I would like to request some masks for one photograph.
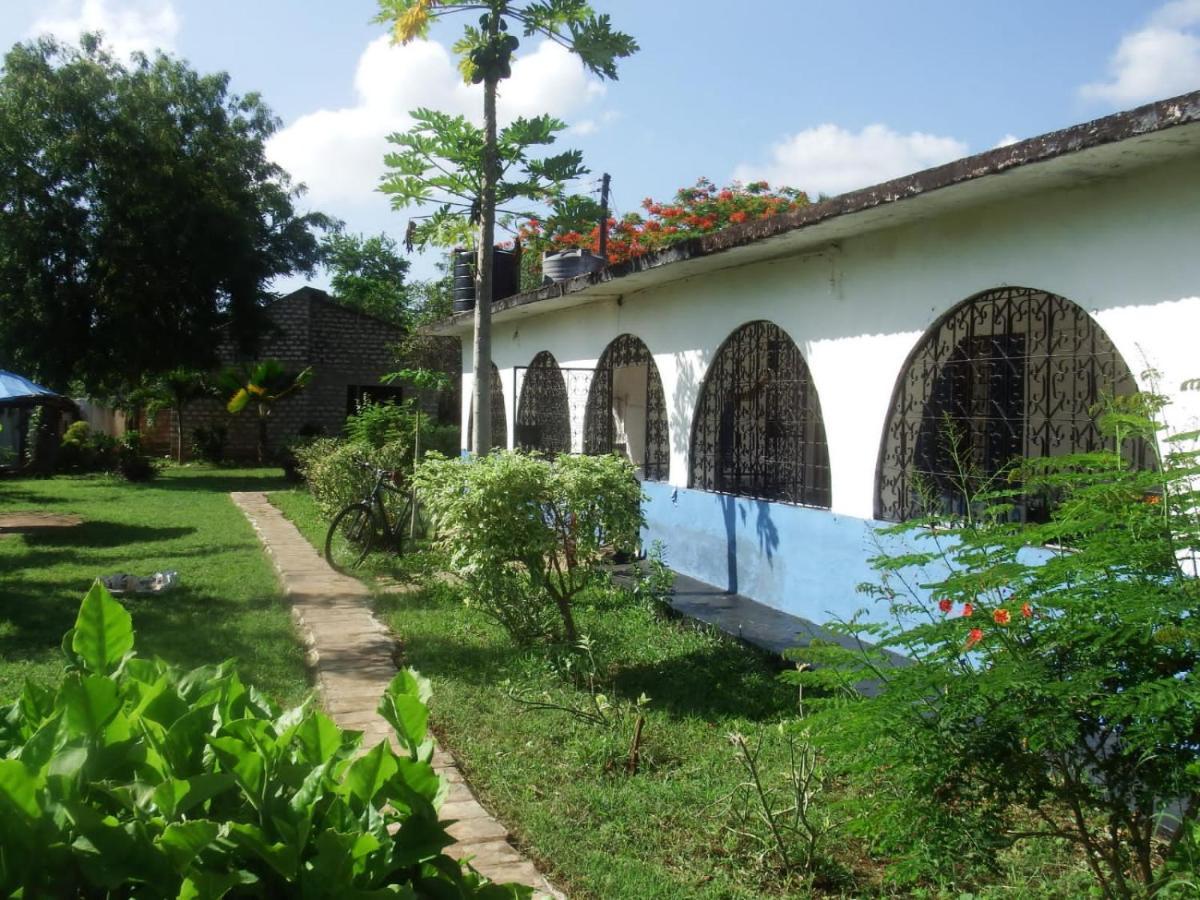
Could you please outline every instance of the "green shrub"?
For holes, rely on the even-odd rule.
[[[136,430],[129,430],[124,433],[119,442],[117,453],[116,467],[119,474],[129,482],[141,482],[150,480],[156,475],[158,470],[153,461],[144,454],[142,449],[140,432]]]
[[[641,489],[628,462],[616,456],[559,456],[552,462],[517,452],[501,451],[476,460],[429,458],[414,473],[418,494],[433,519],[441,549],[448,555],[452,571],[467,582],[467,596],[520,641],[548,634],[556,611],[562,625],[562,634],[572,645],[578,641],[570,601],[595,579],[604,549],[634,547],[642,524]]]
[[[333,438],[317,438],[312,443],[294,450],[301,471],[318,506],[324,516],[330,518],[345,505],[363,499],[373,485],[375,468],[379,468],[404,474],[412,470],[412,445],[404,441],[395,441],[378,448]],[[384,496],[386,502],[394,502],[397,498],[390,493]]]
[[[344,439],[320,438],[294,446],[291,452],[323,515],[330,517],[347,504],[362,499],[371,488],[376,468],[392,471],[403,481],[411,475],[417,417],[409,405],[367,403],[361,405],[357,413],[346,419]],[[432,424],[427,416],[420,416],[422,452],[457,454],[459,437],[458,428]],[[384,502],[399,503],[397,495],[387,494]]]
[[[907,539],[909,552],[876,558],[882,581],[872,589],[889,613],[888,624],[839,629],[907,656],[913,664],[889,667],[882,658],[820,645],[800,654],[818,667],[789,677],[836,691],[836,698],[802,724],[839,757],[856,787],[855,826],[884,850],[901,856],[900,873],[913,877],[992,863],[998,851],[1020,840],[1068,840],[1080,851],[1104,897],[1151,895],[1196,866],[1200,803],[1200,585],[1194,569],[1200,545],[1198,453],[1176,448],[1151,469],[1134,470],[1119,449],[1133,440],[1154,443],[1153,402],[1134,397],[1100,418],[1118,449],[1027,462],[1014,477],[1020,488],[963,504],[977,514],[965,522],[916,521],[888,530]],[[1011,522],[1013,497],[1034,489],[1059,499],[1047,524]],[[874,697],[855,690],[866,681],[878,688]]]
[[[83,472],[93,472],[112,471],[118,466],[119,458],[118,440],[102,432],[93,431],[85,421],[78,421],[71,424],[64,433],[56,459],[56,466],[60,471]]]
[[[203,461],[216,464],[225,461],[228,430],[224,425],[215,425],[210,427],[201,426],[193,430],[193,437],[191,447],[191,455]]]
[[[180,673],[163,662],[137,658],[130,615],[97,583],[84,600],[74,627],[62,641],[70,663],[55,692],[29,685],[0,719],[0,894],[30,897],[132,896],[153,898],[284,897],[522,897],[527,888],[479,885],[479,878],[440,852],[451,843],[435,812],[444,786],[429,763],[433,747],[426,730],[428,683],[410,670],[396,675],[378,709],[392,725],[405,752],[398,756],[385,741],[360,754],[361,734],[343,730],[308,704],[282,712],[253,688],[241,684],[230,663]]]
[[[385,445],[402,441],[411,442],[415,427],[415,417],[407,406],[393,403],[376,403],[368,401],[360,404],[355,413],[347,418],[344,427],[347,439],[351,442],[378,449]]]

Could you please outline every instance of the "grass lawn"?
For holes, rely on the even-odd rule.
[[[728,829],[728,798],[743,780],[727,735],[732,730],[756,734],[796,710],[796,693],[775,679],[776,666],[757,652],[680,622],[666,621],[646,607],[597,601],[578,610],[579,631],[595,640],[598,668],[620,697],[650,696],[644,732],[645,770],[632,778],[622,772],[631,734],[631,719],[612,731],[557,711],[527,709],[506,695],[506,679],[568,704],[583,697],[541,651],[519,648],[492,622],[466,607],[445,585],[435,584],[415,593],[379,593],[378,612],[403,642],[406,661],[433,681],[432,720],[435,730],[460,760],[473,787],[514,832],[518,842],[571,897],[635,898],[658,897],[749,898],[790,893],[797,883],[765,885]],[[272,494],[271,499],[319,547],[326,526],[303,490]],[[773,745],[766,753],[772,764],[782,762]]]
[[[0,515],[33,510],[80,515],[82,526],[0,538],[0,702],[17,695],[26,677],[41,682],[56,680],[61,670],[60,639],[73,622],[83,595],[97,576],[121,572],[143,575],[170,568],[180,571],[180,587],[160,596],[130,597],[126,602],[132,614],[140,655],[157,655],[185,668],[236,656],[242,677],[283,702],[296,702],[310,690],[303,657],[273,571],[248,521],[227,496],[230,490],[273,490],[287,486],[277,469],[220,469],[198,467],[166,468],[155,481],[136,485],[108,475],[59,477],[46,480],[0,480]]]
[[[421,572],[421,558],[410,556],[399,562],[374,559],[367,575],[393,574],[392,582],[411,576],[422,588],[408,593],[377,589],[377,610],[402,641],[406,661],[432,680],[431,723],[444,745],[455,753],[478,796],[508,825],[518,843],[571,898],[713,898],[909,896],[948,898],[1033,898],[1086,896],[1089,882],[1078,857],[1061,846],[1020,844],[998,857],[995,873],[972,873],[967,882],[916,889],[887,886],[888,860],[873,858],[864,844],[840,831],[825,840],[821,877],[813,883],[798,874],[785,879],[765,858],[763,842],[734,832],[739,813],[753,817],[757,806],[737,798],[747,779],[727,735],[734,731],[763,742],[760,760],[766,782],[782,804],[786,754],[776,723],[796,717],[798,697],[776,678],[779,663],[747,647],[675,619],[666,619],[638,601],[615,602],[613,593],[596,592],[576,609],[580,631],[595,641],[598,668],[605,691],[628,700],[647,694],[643,771],[625,775],[632,716],[613,729],[584,722],[561,711],[528,708],[509,696],[513,685],[553,703],[579,705],[587,696],[548,648],[521,649],[485,617],[465,606],[453,589]],[[271,500],[319,547],[327,526],[305,490],[271,493]],[[767,836],[761,824],[748,829]]]

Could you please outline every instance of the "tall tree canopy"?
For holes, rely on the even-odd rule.
[[[321,252],[315,230],[330,225],[321,214],[297,215],[292,203],[298,192],[284,171],[266,159],[263,144],[279,124],[257,94],[231,95],[227,74],[200,75],[182,61],[160,54],[121,64],[103,49],[97,36],[84,36],[79,49],[47,39],[15,46],[6,56],[0,78],[0,359],[58,389],[76,381],[96,393],[118,390],[147,374],[213,363],[214,329],[227,321],[241,344],[252,344],[270,279],[283,274],[311,271]]]
[[[411,310],[404,281],[410,262],[400,256],[396,242],[385,234],[370,237],[335,232],[328,235],[323,242],[324,262],[330,274],[331,287],[338,302],[346,306],[402,326],[411,325]]]

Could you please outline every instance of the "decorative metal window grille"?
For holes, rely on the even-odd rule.
[[[495,364],[491,364],[490,391],[489,404],[491,412],[491,448],[496,449],[505,449],[507,445],[507,425],[506,406],[503,388],[498,369]],[[474,448],[473,429],[473,406],[468,411],[467,433],[470,438],[468,447]]]
[[[588,398],[584,423],[583,453],[600,455],[627,449],[616,445],[614,414],[614,370],[624,368],[645,368],[644,434],[639,436],[643,440],[644,458],[633,462],[639,464],[644,478],[650,481],[665,481],[669,473],[669,433],[665,397],[659,372],[653,358],[645,344],[633,334],[622,334],[608,344],[597,365]]]
[[[877,480],[876,517],[895,522],[929,512],[962,512],[964,486],[969,493],[985,487],[1016,459],[1063,455],[1111,447],[1098,430],[1091,410],[1102,397],[1136,394],[1137,388],[1130,370],[1105,333],[1083,309],[1060,296],[1025,288],[1005,288],[985,292],[960,304],[935,325],[915,349],[897,383],[883,439]],[[1047,499],[1030,495],[1016,505],[1015,516],[1031,520],[1045,519]],[[1145,447],[1133,448],[1134,464],[1145,465]]]
[[[515,446],[524,450],[535,450],[550,454],[571,452],[571,415],[566,382],[563,371],[549,351],[542,351],[534,358],[529,367],[519,367],[516,371],[519,394],[519,403],[515,420]]]
[[[759,498],[828,508],[831,502],[829,457],[818,395],[798,347],[781,328],[764,320],[739,327],[722,345],[704,381],[692,431],[689,485],[697,488]]]

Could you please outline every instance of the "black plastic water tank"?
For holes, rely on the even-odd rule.
[[[465,312],[475,308],[475,251],[457,247],[452,253],[453,295],[453,307],[455,312]],[[514,249],[495,248],[493,252],[493,302],[518,293],[520,276],[519,253]]]

